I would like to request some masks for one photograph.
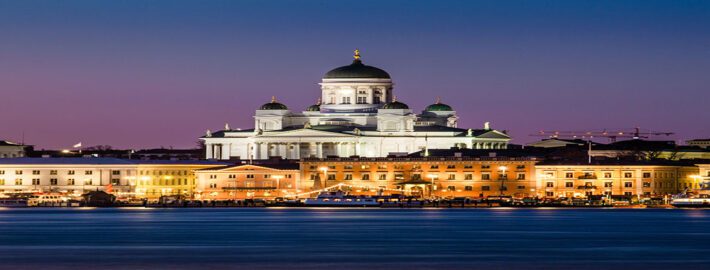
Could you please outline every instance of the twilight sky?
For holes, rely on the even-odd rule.
[[[364,63],[382,68],[393,76],[397,98],[419,112],[439,96],[458,111],[461,127],[481,128],[486,120],[495,128],[509,130],[517,144],[540,139],[528,135],[539,130],[591,130],[640,128],[676,132],[675,140],[710,136],[710,1],[570,1],[378,1],[171,1],[22,1],[0,0],[0,139],[20,140],[24,131],[25,142],[43,148],[65,148],[80,141],[86,146],[104,144],[116,147],[192,147],[206,129],[219,130],[227,122],[233,127],[253,127],[253,111],[274,95],[293,110],[301,110],[315,102],[320,92],[317,84],[326,71],[351,62],[352,49],[360,48]]]

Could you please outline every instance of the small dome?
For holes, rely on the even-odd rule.
[[[384,79],[390,79],[390,75],[385,71],[376,67],[368,66],[363,64],[360,58],[359,50],[355,50],[354,61],[349,65],[336,68],[330,71],[325,74],[324,79],[346,79],[361,78]]]
[[[441,103],[440,98],[437,98],[437,99],[436,103],[430,105],[425,108],[425,111],[453,111],[453,108],[450,106],[446,104]]]
[[[408,105],[404,103],[400,102],[396,100],[396,97],[393,97],[393,101],[385,104],[382,108],[383,109],[409,109]]]
[[[320,111],[321,99],[319,98],[316,104],[310,106],[305,110],[311,112],[315,112]]]
[[[272,98],[271,102],[265,104],[260,107],[260,110],[288,110],[287,106],[281,103],[277,102],[275,97],[272,97]]]

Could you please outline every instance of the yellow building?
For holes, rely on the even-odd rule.
[[[402,194],[429,198],[476,197],[507,195],[518,197],[536,196],[534,166],[536,158],[488,157],[399,157],[397,158],[327,158],[323,159],[311,158],[301,160],[301,189],[306,190],[316,190],[340,184],[354,194],[370,195],[383,194]]]
[[[696,165],[699,167],[699,178],[703,181],[710,182],[710,161],[705,161],[704,163],[700,163]]]
[[[279,197],[286,197],[301,191],[298,187],[300,176],[299,169],[299,165],[295,163],[284,163],[280,164],[258,165],[247,164],[203,169],[196,171],[197,187],[195,194],[195,199],[210,200],[233,200],[254,199],[258,198],[263,199],[273,199]]]
[[[154,161],[142,161],[136,165],[136,177],[129,180],[135,185],[133,189],[136,197],[152,200],[156,200],[162,196],[172,196],[179,195],[188,198],[192,198],[197,184],[195,171],[203,169],[223,166],[228,163],[221,162],[199,161],[167,161],[156,160]]]
[[[700,187],[700,180],[698,176],[698,167],[691,164],[676,162],[634,162],[613,161],[605,163],[582,164],[547,162],[543,162],[536,165],[537,187],[543,197],[585,197],[591,195],[616,195],[653,197],[679,193],[686,189],[696,189]]]

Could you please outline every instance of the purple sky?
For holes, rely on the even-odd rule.
[[[0,1],[0,139],[20,140],[24,131],[25,142],[43,148],[65,148],[80,141],[85,145],[107,144],[116,147],[192,147],[206,129],[220,130],[226,121],[233,127],[253,127],[253,110],[275,95],[293,110],[301,110],[315,101],[319,95],[318,81],[330,69],[350,63],[353,48],[361,49],[364,63],[388,70],[395,82],[395,95],[418,112],[439,97],[458,111],[461,127],[481,128],[486,120],[495,128],[509,130],[517,144],[539,139],[528,135],[539,130],[589,130],[642,128],[677,133],[672,140],[710,136],[710,1],[296,1]]]

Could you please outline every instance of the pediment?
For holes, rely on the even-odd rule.
[[[225,172],[241,172],[262,171],[260,172],[269,171],[281,171],[282,169],[273,168],[264,166],[255,165],[249,164],[245,164],[247,165],[239,165],[218,169],[212,170],[214,171]],[[289,170],[298,170],[294,168]],[[288,170],[290,169],[285,169]]]
[[[332,131],[327,131],[311,129],[296,129],[298,130],[278,131],[274,131],[264,132],[260,137],[321,137],[325,136],[330,137],[351,137],[355,135]]]
[[[510,139],[510,136],[496,130],[491,130],[487,132],[480,135],[476,136],[476,138],[481,138],[500,139]]]

